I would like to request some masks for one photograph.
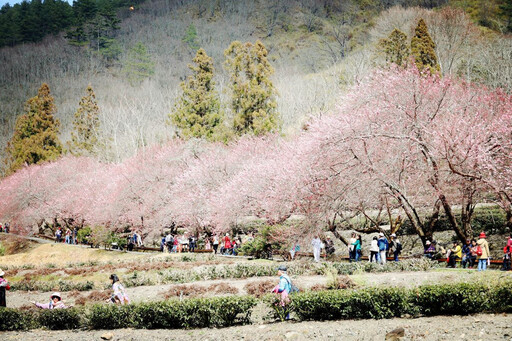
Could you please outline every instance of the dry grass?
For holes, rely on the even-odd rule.
[[[226,283],[219,283],[217,284],[213,284],[209,286],[207,290],[212,293],[219,294],[238,294],[239,292],[238,288],[237,288]]]
[[[312,291],[322,291],[327,290],[327,286],[324,284],[317,284],[313,285],[310,289]]]
[[[172,287],[164,294],[166,299],[168,299],[174,297],[180,297],[184,296],[189,297],[194,297],[203,295],[208,291],[207,288],[201,286],[193,285],[177,285]]]
[[[49,244],[41,244],[21,250],[15,254],[9,254],[1,258],[2,264],[9,266],[22,266],[25,264],[32,264],[37,267],[41,267],[48,264],[53,264],[57,266],[64,266],[71,263],[89,262],[94,261],[102,262],[139,259],[149,256],[146,254],[141,254],[125,253],[102,250],[98,249],[84,248],[63,244],[47,243]]]
[[[257,297],[260,297],[266,294],[270,293],[275,286],[276,282],[272,280],[263,280],[259,281],[256,281],[248,283],[244,286],[244,288],[249,295],[253,295]]]
[[[2,244],[5,248],[5,256],[12,255],[29,251],[30,249],[36,247],[37,243],[15,235],[10,234],[8,235],[3,235],[0,240]]]

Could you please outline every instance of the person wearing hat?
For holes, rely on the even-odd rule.
[[[5,274],[4,271],[0,269],[0,307],[6,307],[6,290],[10,290],[10,285],[9,285],[7,280],[3,278]]]
[[[400,242],[395,233],[392,233],[391,235],[390,250],[392,250],[393,257],[395,262],[397,262],[399,261],[398,257],[402,250],[402,246]]]
[[[131,302],[130,301],[127,295],[123,286],[120,282],[118,276],[115,274],[111,274],[109,278],[111,281],[112,279],[112,285],[113,293],[109,301],[113,303],[118,303],[122,305],[128,304]]]
[[[379,251],[379,260],[381,264],[386,264],[387,258],[387,253],[389,250],[389,243],[387,239],[385,238],[384,233],[380,232],[379,235],[378,243]]]
[[[481,231],[479,238],[477,242],[477,251],[478,267],[478,271],[485,271],[487,268],[487,266],[490,261],[490,254],[488,242],[487,242],[485,233]]]
[[[282,308],[285,319],[289,319],[289,312],[287,307],[290,301],[289,295],[292,289],[292,284],[290,279],[287,273],[287,267],[284,265],[280,265],[278,268],[277,274],[279,277],[279,284],[275,286],[272,291],[280,296],[280,300],[279,304]]]
[[[432,260],[437,251],[436,249],[436,245],[435,243],[431,243],[428,239],[425,244],[425,247],[424,256]]]
[[[32,301],[33,305],[34,303],[38,308],[45,309],[63,309],[67,308],[63,302],[61,298],[61,297],[60,293],[56,292],[55,292],[50,296],[50,300],[49,303],[45,303],[45,304]]]

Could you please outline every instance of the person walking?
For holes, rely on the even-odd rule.
[[[379,260],[381,264],[386,264],[387,258],[387,253],[389,249],[389,243],[387,239],[385,238],[384,233],[380,232],[379,235],[378,243],[379,251]]]
[[[487,268],[487,266],[490,262],[490,254],[488,242],[487,242],[485,233],[481,232],[479,236],[479,238],[477,242],[477,251],[478,267],[478,271],[485,271]]]
[[[3,270],[0,269],[0,307],[6,307],[6,290],[10,290],[10,286],[8,282],[4,277],[5,274]]]
[[[315,262],[320,262],[320,256],[322,245],[322,243],[318,235],[315,235],[311,243],[313,247],[313,251],[314,259]]]
[[[65,234],[65,243],[67,244],[71,244],[71,230],[68,228],[67,227]]]
[[[279,295],[280,300],[278,304],[280,305],[284,319],[289,320],[289,311],[288,306],[290,302],[289,294],[290,294],[292,286],[291,280],[287,273],[287,266],[281,265],[278,269],[277,274],[279,277],[279,282],[272,291],[273,292]]]
[[[213,240],[213,246],[214,254],[217,254],[218,249],[219,241],[218,235],[214,235]]]

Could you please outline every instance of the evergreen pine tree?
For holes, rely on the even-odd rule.
[[[9,142],[6,150],[8,155],[6,161],[7,167],[7,173],[12,173],[21,168],[25,164],[34,164],[56,159],[62,154],[62,146],[58,136],[60,124],[59,120],[54,118],[56,108],[48,85],[44,82],[40,88],[37,95],[26,102],[26,113],[17,119],[14,133],[12,138]]]
[[[181,83],[183,94],[176,103],[173,111],[169,116],[172,122],[178,129],[178,135],[186,139],[194,137],[199,138],[205,138],[209,140],[221,140],[225,138],[223,128],[223,117],[220,107],[220,102],[218,94],[215,89],[215,83],[213,80],[214,70],[212,58],[207,55],[204,49],[200,48],[197,52],[193,61],[196,65],[188,65],[189,69],[194,73],[186,81]]]
[[[86,90],[87,94],[80,100],[79,107],[75,114],[73,125],[74,128],[71,134],[71,141],[68,142],[68,150],[74,155],[97,155],[99,150],[103,149],[103,146],[100,142],[100,130],[99,109],[93,89],[89,84]]]
[[[230,72],[231,81],[232,97],[231,106],[234,113],[234,120],[233,124],[234,130],[237,135],[242,135],[248,133],[256,135],[261,135],[270,132],[275,132],[279,130],[279,122],[277,110],[276,91],[270,79],[270,77],[274,71],[267,58],[268,53],[262,42],[258,41],[254,44],[235,41],[228,48],[225,52],[226,60],[226,69]]]
[[[139,42],[129,51],[123,70],[127,76],[131,84],[135,85],[141,82],[145,79],[151,77],[154,73],[154,63],[151,59],[151,57],[147,50],[146,46],[143,43]]]
[[[420,19],[416,28],[415,29],[415,34],[411,41],[411,52],[415,59],[415,63],[419,70],[427,70],[431,73],[435,73],[440,71],[440,67],[438,61],[435,51],[435,44],[429,34],[427,26],[424,20]]]
[[[499,8],[500,9],[500,13],[504,19],[505,20],[506,28],[508,32],[512,32],[512,0],[503,0],[503,1]]]
[[[379,46],[386,58],[386,62],[395,64],[399,66],[406,66],[410,53],[409,45],[407,41],[407,35],[398,29],[394,29],[388,37],[388,38],[383,39],[379,42]]]
[[[182,39],[183,42],[187,44],[188,47],[194,51],[197,51],[199,48],[198,38],[197,31],[194,25],[190,24],[187,29],[183,38]]]

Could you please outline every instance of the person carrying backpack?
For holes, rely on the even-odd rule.
[[[392,241],[391,242],[393,251],[394,261],[397,262],[399,261],[399,258],[398,258],[402,250],[402,245],[395,233],[391,234],[391,236]]]
[[[478,267],[478,271],[485,271],[487,268],[487,266],[490,262],[490,254],[488,242],[487,242],[485,233],[481,231],[479,238],[477,242],[477,251]]]
[[[292,284],[291,280],[287,273],[287,268],[285,265],[281,265],[278,269],[279,282],[272,291],[278,295],[280,299],[279,304],[282,310],[283,315],[284,315],[286,320],[290,319],[289,314],[289,308],[288,308],[290,301],[289,294],[293,291],[299,291]]]

